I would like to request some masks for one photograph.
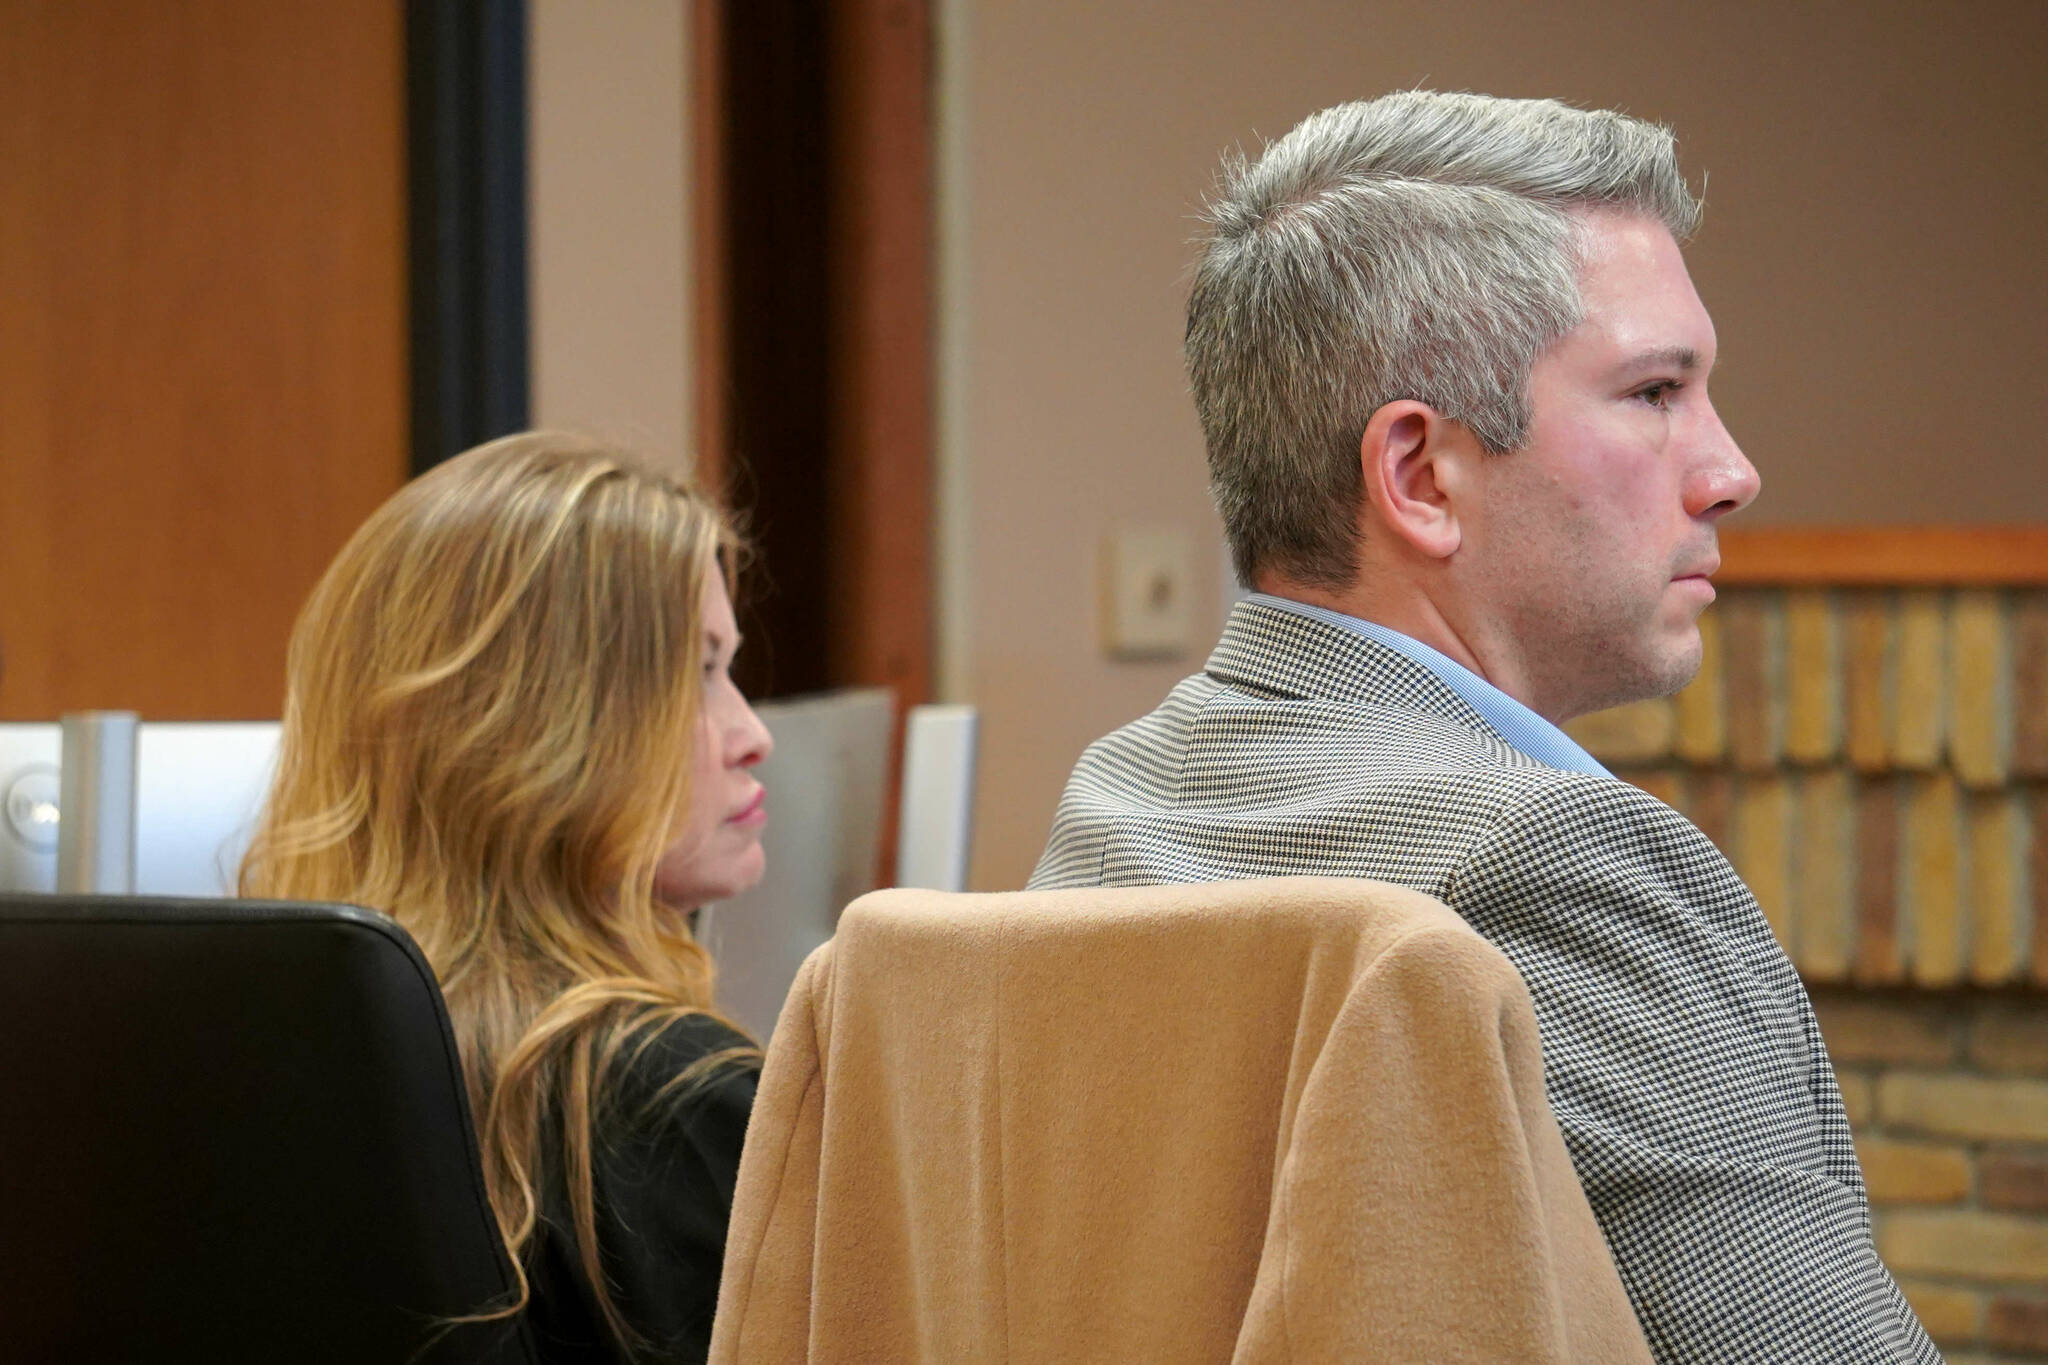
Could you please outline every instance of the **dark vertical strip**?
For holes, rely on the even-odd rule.
[[[724,349],[729,495],[744,518],[757,565],[742,584],[741,623],[751,642],[737,666],[741,685],[758,697],[815,692],[839,682],[828,666],[835,546],[829,498],[835,468],[847,458],[831,424],[831,319],[834,295],[830,226],[836,215],[829,156],[825,16],[820,0],[746,0],[723,8],[723,201],[727,299]]]
[[[526,149],[526,8],[523,0],[407,0],[407,35],[413,467],[420,471],[480,441],[525,427],[529,420]]]

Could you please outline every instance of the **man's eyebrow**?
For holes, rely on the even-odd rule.
[[[1667,346],[1643,351],[1627,359],[1620,368],[1631,371],[1659,368],[1671,368],[1688,372],[1699,369],[1699,355],[1693,348],[1684,346]]]

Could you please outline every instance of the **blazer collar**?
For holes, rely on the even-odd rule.
[[[1292,698],[1381,705],[1430,713],[1514,747],[1455,691],[1425,665],[1348,629],[1254,602],[1237,603],[1204,670],[1218,680]]]

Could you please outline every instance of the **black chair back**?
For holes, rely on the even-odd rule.
[[[515,1282],[486,1199],[457,1053],[433,972],[409,937],[387,917],[352,907],[271,902],[0,895],[0,1354],[21,1361],[198,1361],[497,1362],[535,1359],[523,1322],[448,1327],[448,1318],[511,1301]]]

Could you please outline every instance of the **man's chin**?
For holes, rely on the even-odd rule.
[[[1654,655],[1638,659],[1638,667],[1605,678],[1606,686],[1587,698],[1570,713],[1572,718],[1639,702],[1671,696],[1689,684],[1699,672],[1703,655],[1702,643],[1696,629],[1691,629],[1689,641],[1680,640]]]
[[[1627,701],[1646,700],[1671,696],[1688,686],[1699,674],[1703,660],[1703,642],[1696,627],[1688,627],[1684,634],[1688,637],[1675,642],[1656,658],[1648,661],[1639,687]]]

